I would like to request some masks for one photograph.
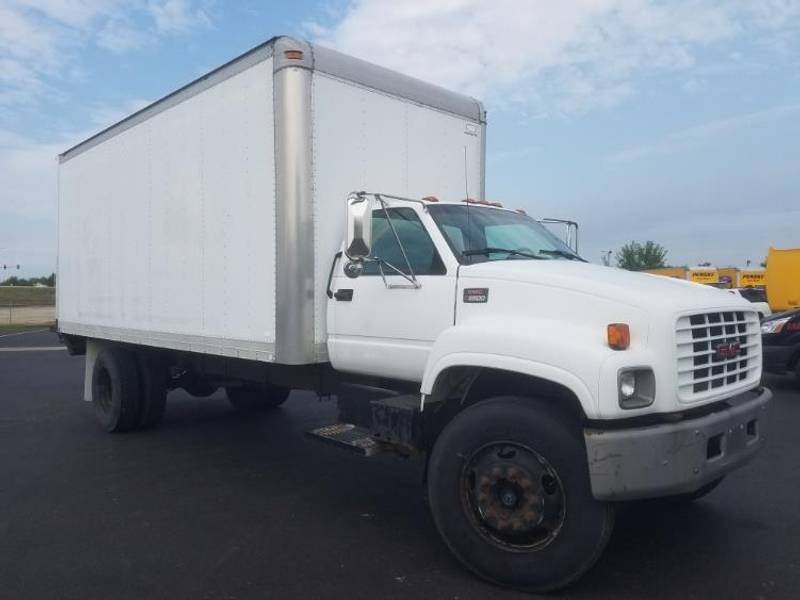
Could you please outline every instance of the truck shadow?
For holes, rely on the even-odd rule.
[[[244,577],[282,582],[281,573],[309,574],[326,565],[344,576],[361,577],[369,564],[376,597],[392,591],[396,576],[404,578],[405,592],[422,594],[432,584],[462,598],[518,597],[506,590],[483,583],[462,568],[438,537],[425,499],[422,481],[425,460],[382,455],[367,459],[330,449],[302,436],[303,432],[335,419],[335,402],[319,401],[312,394],[296,393],[281,408],[248,413],[231,410],[222,392],[202,401],[179,391],[171,394],[164,422],[150,432],[110,437],[98,432],[98,443],[116,445],[118,465],[132,475],[125,488],[150,490],[145,510],[149,519],[175,527],[187,517],[173,505],[175,496],[191,493],[191,514],[202,514],[207,524],[204,534],[213,545],[238,548],[230,560],[215,566],[215,580],[226,581]],[[628,597],[684,597],[728,589],[710,576],[715,559],[735,554],[729,584],[736,588],[738,561],[742,561],[741,539],[764,528],[739,501],[733,479],[702,500],[684,506],[658,500],[619,505],[616,527],[608,547],[598,564],[581,580],[558,596],[567,598]],[[192,529],[187,523],[163,551],[166,561],[183,552],[192,557]],[[385,558],[375,563],[364,548]],[[203,572],[203,561],[197,556],[193,568]],[[316,539],[312,548],[302,541],[310,534]],[[267,574],[260,565],[267,560],[274,561]],[[345,561],[346,567],[333,565],[333,559]],[[275,546],[282,548],[280,559],[275,558]],[[241,556],[252,557],[240,565]]]

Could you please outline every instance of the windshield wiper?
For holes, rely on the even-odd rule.
[[[583,262],[587,262],[576,254],[562,250],[545,250],[543,249],[538,251],[543,254],[560,256],[566,258],[570,260],[577,260]]]
[[[546,260],[544,257],[534,254],[518,250],[494,247],[486,247],[481,249],[467,250],[462,252],[462,256],[487,255],[494,253],[504,253],[515,256],[522,256],[528,258],[542,260]]]

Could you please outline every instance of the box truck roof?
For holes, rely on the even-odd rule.
[[[276,36],[149,105],[63,152],[59,157],[61,163],[116,135],[262,61],[274,56],[274,71],[289,67],[300,67],[318,71],[368,88],[485,124],[485,111],[481,102],[475,99],[338,52],[327,48],[285,36]]]

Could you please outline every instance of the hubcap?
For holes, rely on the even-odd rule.
[[[467,462],[462,477],[462,492],[467,512],[476,523],[480,532],[493,543],[512,550],[527,551],[541,549],[555,539],[563,523],[565,510],[563,488],[555,470],[541,455],[526,446],[511,442],[499,442],[486,445],[476,451]]]

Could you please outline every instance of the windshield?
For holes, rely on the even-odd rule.
[[[450,205],[436,205],[428,207],[430,213],[460,263],[469,264],[494,260],[525,259],[546,259],[583,260],[554,234],[533,219],[520,213],[472,206]]]

